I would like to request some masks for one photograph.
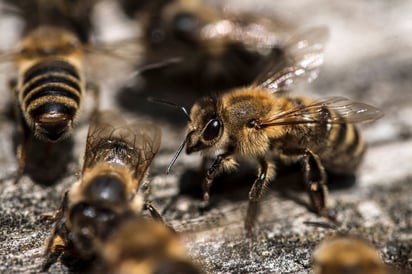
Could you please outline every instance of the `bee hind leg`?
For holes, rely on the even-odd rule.
[[[324,168],[318,156],[308,149],[306,149],[303,159],[304,171],[304,180],[306,188],[310,198],[312,207],[319,215],[327,218],[333,221],[336,221],[336,215],[333,211],[328,209],[326,203],[326,198],[328,190],[326,183],[327,176]]]
[[[259,209],[259,202],[263,194],[267,187],[268,183],[275,175],[275,167],[273,163],[269,162],[265,159],[259,159],[259,170],[258,175],[252,186],[252,187],[249,193],[249,201],[244,226],[248,235],[250,235],[257,217]]]

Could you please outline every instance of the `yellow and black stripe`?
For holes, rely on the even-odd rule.
[[[361,160],[365,150],[365,145],[363,139],[355,125],[351,123],[345,122],[342,117],[342,123],[327,123],[326,121],[331,119],[333,117],[339,116],[339,114],[325,107],[320,113],[325,121],[325,123],[322,127],[327,141],[321,149],[319,154],[326,168],[327,169],[333,172],[344,173],[352,173],[358,166]]]
[[[56,141],[66,133],[70,128],[80,106],[83,91],[81,77],[76,67],[66,60],[46,59],[35,64],[28,69],[23,75],[23,79],[20,91],[20,98],[21,108],[28,124],[35,128],[35,134],[50,141]]]

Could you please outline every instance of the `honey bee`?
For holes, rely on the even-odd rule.
[[[91,44],[83,43],[75,33],[65,28],[51,25],[41,25],[29,32],[21,39],[17,48],[3,54],[4,60],[15,62],[17,69],[17,78],[12,85],[15,112],[19,125],[20,136],[22,140],[17,149],[18,167],[15,180],[17,182],[23,173],[26,159],[26,152],[33,136],[47,143],[55,143],[67,138],[71,133],[73,127],[79,119],[79,114],[87,91],[93,95],[93,111],[98,110],[99,98],[99,88],[85,75],[89,68],[86,64],[91,64],[95,59],[107,56],[111,58],[111,66],[115,65],[114,58],[127,65],[127,59],[131,56],[136,57],[139,53],[139,47],[130,47],[134,40],[103,44]]]
[[[81,43],[75,34],[62,28],[47,26],[37,28],[21,39],[17,50],[11,54],[17,66],[18,71],[17,78],[13,87],[15,111],[20,126],[19,129],[22,140],[17,149],[18,167],[16,182],[22,174],[25,164],[26,153],[31,137],[31,131],[39,139],[53,143],[61,140],[69,135],[78,118],[78,112],[80,108],[85,89],[85,81],[83,73],[83,59],[84,53]]]
[[[313,254],[313,270],[315,274],[342,274],[346,273],[357,274],[384,274],[389,273],[386,268],[380,256],[373,246],[364,240],[352,236],[340,237],[324,240],[315,250]]]
[[[325,169],[339,173],[352,173],[360,163],[365,150],[364,142],[354,123],[374,120],[382,116],[381,111],[374,107],[363,103],[355,102],[342,97],[337,97],[315,100],[302,96],[290,96],[285,92],[294,87],[299,79],[312,79],[323,60],[322,42],[327,34],[326,28],[314,28],[298,35],[292,44],[300,53],[294,55],[290,62],[283,63],[273,62],[258,76],[253,84],[247,87],[234,89],[216,97],[203,97],[194,104],[190,113],[186,137],[173,158],[168,168],[167,173],[185,146],[187,154],[201,151],[208,155],[217,155],[213,163],[207,171],[203,184],[204,200],[209,201],[209,190],[216,175],[223,171],[235,168],[240,158],[254,159],[259,166],[258,173],[249,193],[249,203],[245,225],[249,232],[256,216],[258,204],[269,182],[275,178],[276,170],[274,158],[288,163],[302,162],[305,186],[310,198],[312,207],[319,215],[334,219],[334,214],[327,208],[326,201],[327,190]]]
[[[147,49],[146,59],[156,62],[166,57],[179,56],[184,60],[172,69],[163,71],[162,76],[174,84],[194,87],[200,91],[220,90],[237,86],[249,84],[264,66],[268,56],[282,60],[284,52],[283,42],[289,27],[284,23],[277,22],[273,19],[265,18],[260,14],[243,13],[232,11],[228,9],[209,6],[198,0],[140,1],[121,0],[125,11],[131,16],[137,16],[145,31],[144,42]],[[153,76],[155,84],[158,74]],[[167,85],[169,90],[171,85]],[[150,74],[146,74],[150,78]]]
[[[196,274],[201,272],[195,264],[189,260],[185,250],[176,232],[171,229],[160,222],[136,216],[126,218],[116,225],[109,237],[104,240],[97,243],[101,256],[99,266],[101,266],[105,273],[129,274],[140,273],[181,273]]]
[[[160,131],[154,124],[147,122],[137,122],[133,124],[128,124],[119,116],[112,112],[98,112],[94,117],[89,129],[81,178],[65,194],[61,205],[56,214],[54,227],[47,245],[46,254],[47,259],[43,269],[47,270],[63,253],[63,260],[77,264],[77,260],[84,261],[93,260],[98,253],[93,242],[108,235],[117,222],[125,216],[139,213],[144,209],[148,209],[154,218],[161,219],[160,215],[152,205],[144,199],[142,193],[138,191],[146,176],[150,163],[157,152],[160,144]]]

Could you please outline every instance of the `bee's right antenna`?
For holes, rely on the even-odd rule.
[[[187,117],[188,122],[191,122],[191,119],[189,114],[186,109],[182,106],[175,104],[175,103],[163,100],[154,98],[152,97],[148,97],[147,99],[149,102],[162,104],[174,107],[179,109],[182,110],[185,115],[186,119]]]
[[[171,169],[181,152],[185,146],[191,135],[192,135],[193,131],[191,132],[189,132],[186,137],[182,143],[179,147],[169,164],[166,171],[166,174],[169,174]]]

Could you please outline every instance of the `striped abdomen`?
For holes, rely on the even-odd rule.
[[[321,126],[320,133],[323,132],[326,141],[319,147],[317,152],[320,157],[323,164],[326,169],[332,172],[341,173],[353,173],[361,161],[365,150],[365,145],[363,139],[355,125],[351,123],[333,123],[335,124],[326,123]],[[325,121],[331,117],[339,117],[339,113],[334,112],[326,108],[325,107],[320,115],[324,116]]]
[[[54,59],[41,61],[32,66],[23,73],[19,91],[19,96],[21,108],[27,123],[33,130],[35,135],[50,141],[56,141],[67,134],[71,130],[73,122],[77,116],[77,113],[81,102],[82,92],[82,82],[77,68],[67,61]]]

